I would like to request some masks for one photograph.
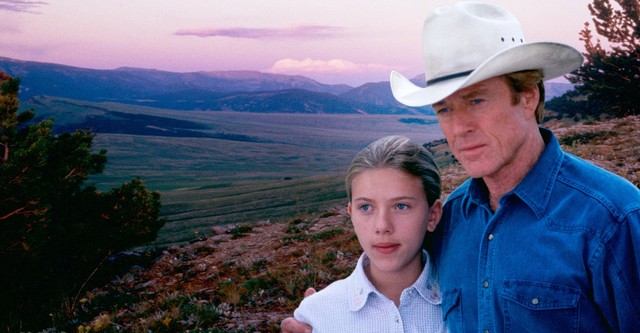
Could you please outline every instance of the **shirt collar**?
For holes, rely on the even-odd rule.
[[[563,152],[556,138],[550,130],[546,129],[540,128],[540,132],[546,145],[544,150],[539,159],[523,180],[518,185],[513,192],[532,209],[538,218],[541,218],[544,211],[549,201],[550,196],[562,163]]]
[[[539,159],[521,182],[517,185],[515,189],[504,195],[515,194],[531,208],[534,213],[540,218],[549,200],[550,193],[561,166],[563,152],[556,138],[550,130],[542,128],[539,129],[545,143],[545,148]],[[471,202],[480,205],[489,205],[488,191],[485,184],[481,178],[476,179],[472,179],[469,184],[468,199],[464,215],[468,216]]]
[[[348,289],[349,307],[350,311],[358,311],[364,307],[369,300],[371,294],[383,295],[375,288],[366,275],[365,268],[370,264],[368,256],[364,252],[359,259],[350,284]],[[441,294],[435,269],[433,269],[430,257],[427,252],[423,250],[422,257],[425,264],[422,272],[413,285],[405,290],[411,289],[416,290],[419,295],[427,301],[436,305],[441,303]]]
[[[440,287],[438,281],[437,272],[432,264],[431,259],[427,251],[423,250],[422,255],[423,261],[425,264],[423,271],[411,288],[415,290],[427,301],[432,304],[437,305],[441,304],[442,300]]]

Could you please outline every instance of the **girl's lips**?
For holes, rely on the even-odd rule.
[[[399,244],[385,243],[378,243],[380,244],[376,244],[373,246],[375,250],[383,254],[390,254],[394,252],[398,249],[400,245]]]

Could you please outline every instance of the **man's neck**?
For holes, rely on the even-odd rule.
[[[522,147],[516,157],[521,163],[512,163],[512,165],[503,167],[499,172],[491,176],[483,177],[483,181],[487,187],[489,194],[490,205],[494,213],[499,207],[499,201],[502,196],[515,188],[529,172],[533,167],[540,157],[545,148],[545,143],[539,132],[530,137],[527,145]]]

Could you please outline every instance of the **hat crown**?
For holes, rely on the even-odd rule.
[[[425,63],[425,78],[428,83],[465,75],[479,67],[483,62],[502,51],[525,43],[525,38],[519,20],[507,11],[495,5],[481,2],[463,1],[450,6],[444,6],[437,8],[425,19],[423,37],[423,48]]]
[[[509,12],[493,4],[471,1],[463,1],[451,6],[437,7],[427,17],[424,24],[423,41],[426,87],[418,86],[399,73],[392,71],[390,78],[390,85],[394,97],[403,104],[410,106],[420,106],[432,104],[445,98],[456,91],[490,78],[515,72],[529,70],[541,70],[546,81],[570,72],[580,67],[583,57],[578,50],[568,45],[554,42],[542,42],[526,43],[520,22]]]

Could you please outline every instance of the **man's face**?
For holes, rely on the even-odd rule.
[[[462,165],[469,176],[475,178],[487,178],[508,177],[511,170],[516,170],[520,167],[519,163],[530,160],[523,156],[530,151],[524,148],[533,131],[538,131],[534,113],[537,103],[537,91],[523,93],[520,103],[513,105],[510,88],[503,77],[494,77],[460,90],[441,101],[432,105],[437,114],[440,125],[454,155]]]

